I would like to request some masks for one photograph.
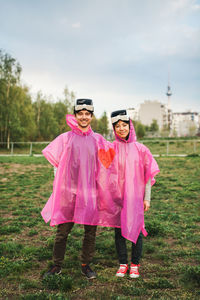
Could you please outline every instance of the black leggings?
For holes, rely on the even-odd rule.
[[[121,234],[121,228],[115,228],[115,243],[119,261],[120,264],[126,264],[128,263],[127,250],[126,244],[126,240]],[[139,264],[142,252],[142,233],[140,233],[138,238],[136,244],[132,243],[132,249],[131,258],[131,262],[134,264]]]

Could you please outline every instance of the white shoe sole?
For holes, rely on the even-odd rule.
[[[122,278],[126,275],[122,274],[117,274],[114,276]]]
[[[129,275],[130,278],[136,278],[140,277],[140,275]]]

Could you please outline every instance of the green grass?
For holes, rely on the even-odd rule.
[[[52,228],[43,221],[40,212],[52,191],[53,169],[43,157],[0,157],[1,164],[0,169],[0,213],[0,299],[50,300],[83,299],[109,299],[116,300],[139,299],[200,299],[200,245],[199,228],[200,218],[199,214],[200,176],[200,157],[191,156],[184,158],[157,158],[161,171],[152,190],[152,197],[151,208],[145,215],[146,228],[149,234],[144,240],[143,253],[141,261],[141,277],[135,281],[127,277],[122,279],[114,277],[118,264],[114,241],[114,229],[98,227],[96,243],[96,251],[92,266],[98,274],[98,278],[93,281],[88,281],[80,274],[80,257],[83,233],[83,226],[75,225],[69,237],[63,268],[62,276],[58,276],[54,279],[42,279],[42,276],[52,263],[51,261],[56,228]],[[127,242],[128,251],[130,257],[131,243]]]

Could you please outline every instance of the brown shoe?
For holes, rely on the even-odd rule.
[[[43,276],[44,279],[45,277],[57,274],[57,275],[61,274],[61,267],[59,266],[53,265]]]
[[[91,269],[89,265],[82,265],[82,274],[86,276],[88,280],[89,279],[95,279],[96,277],[96,273]]]

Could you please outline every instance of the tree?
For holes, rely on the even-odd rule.
[[[67,106],[62,102],[60,101],[53,104],[53,111],[55,119],[56,120],[58,125],[59,133],[63,133],[69,130],[69,129],[66,123],[66,114],[68,114]]]
[[[47,101],[44,96],[40,93],[38,93],[37,98],[33,105],[35,113],[35,120],[37,125],[37,129],[36,140],[42,141],[43,140],[51,140],[55,138],[60,132],[59,131],[59,125],[54,115],[54,104]]]
[[[153,119],[149,129],[150,129],[151,132],[157,132],[159,129],[159,127],[156,119]]]
[[[20,64],[13,58],[8,54],[0,50],[0,120],[1,142],[7,142],[7,147],[9,150],[10,139],[11,135],[12,119],[13,112],[15,115],[15,108],[17,101],[16,97],[13,98],[13,92],[11,98],[11,91],[19,84],[20,80],[21,71],[22,71]]]
[[[169,137],[170,133],[170,131],[167,125],[164,125],[160,132],[161,137]]]
[[[73,114],[73,111],[75,99],[75,95],[73,91],[70,92],[67,86],[66,86],[64,90],[64,100],[62,102],[66,105],[67,111],[68,113]]]
[[[91,122],[91,126],[94,132],[97,132],[98,130],[98,120],[93,113],[93,117]]]
[[[108,132],[108,120],[105,110],[102,116],[98,121],[98,128],[97,132],[103,135],[103,136],[107,136]]]
[[[133,124],[135,129],[136,135],[138,138],[142,138],[144,137],[146,132],[145,128],[145,124],[144,126],[140,121],[134,120],[132,120]]]
[[[10,107],[10,136],[12,141],[21,141],[34,140],[36,132],[36,125],[34,115],[34,110],[32,104],[31,96],[29,95],[29,91],[27,87],[24,87],[16,86],[11,88],[10,94],[13,100]]]
[[[136,130],[136,134],[139,139],[144,137],[145,135],[145,127],[142,123],[138,122],[137,121]]]
[[[191,122],[190,126],[189,127],[189,136],[195,136],[198,130],[197,131],[197,126],[193,123],[195,122]]]

